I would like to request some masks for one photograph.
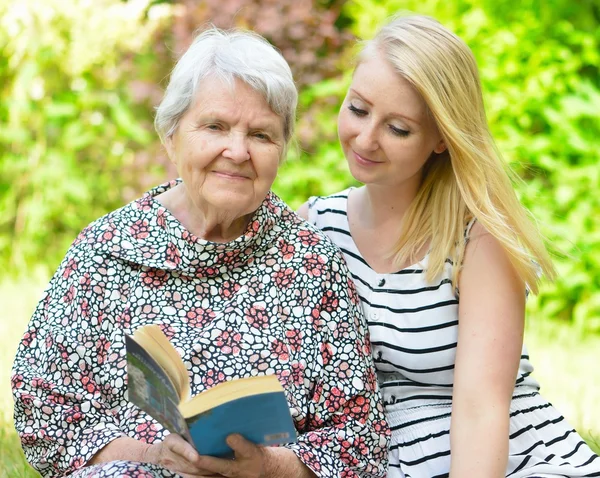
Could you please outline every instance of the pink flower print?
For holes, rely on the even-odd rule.
[[[306,230],[302,230],[298,232],[298,237],[302,244],[306,246],[313,246],[317,245],[320,241],[320,240],[319,236],[315,233],[311,231]]]
[[[127,308],[117,316],[116,321],[120,328],[127,329],[131,326],[131,319],[132,319],[129,308]]]
[[[110,223],[106,228],[102,234],[101,239],[102,237],[102,242],[108,242],[112,241],[116,234],[114,224]]]
[[[324,405],[328,412],[333,413],[342,408],[345,402],[342,391],[336,387],[332,387],[329,395],[326,399]]]
[[[142,272],[140,275],[142,282],[148,287],[158,289],[164,286],[169,279],[169,275],[166,270],[158,269],[150,269]]]
[[[320,402],[321,397],[323,393],[323,384],[319,382],[315,387],[313,391],[313,399],[312,397],[313,402],[318,403]]]
[[[74,285],[71,285],[67,291],[64,297],[63,296],[63,301],[68,304],[69,304],[74,300],[75,294],[75,289]]]
[[[303,449],[298,450],[298,454],[301,459],[301,461],[305,463],[310,464],[310,468],[318,472],[321,470],[320,458],[317,458],[313,452],[309,450]]]
[[[303,265],[303,269],[312,277],[319,277],[323,272],[323,266],[326,262],[326,260],[323,256],[316,253],[308,253],[304,255]]]
[[[96,349],[98,356],[97,360],[99,364],[103,364],[105,361],[106,356],[111,344],[106,337],[102,337],[97,340],[96,345]]]
[[[209,309],[205,309],[198,307],[189,310],[186,314],[185,319],[190,326],[197,327],[203,327],[210,323],[216,316],[213,310]]]
[[[302,347],[302,331],[298,329],[291,330],[286,330],[286,337],[290,346],[290,347],[293,352],[297,352],[301,351]]]
[[[276,338],[271,344],[271,353],[278,357],[279,361],[283,363],[287,362],[289,359],[289,350],[286,344],[282,341]]]
[[[357,306],[360,304],[360,298],[356,290],[355,285],[351,278],[349,277],[348,277],[346,286],[349,293],[350,299],[352,303],[353,304]]]
[[[67,263],[63,271],[62,277],[64,278],[68,278],[71,274],[73,272],[78,269],[78,264],[76,260],[72,258],[70,258],[67,262]]]
[[[87,293],[90,289],[91,285],[91,277],[90,275],[87,271],[79,280],[79,284],[81,289],[83,293]]]
[[[159,324],[159,326],[161,330],[168,339],[172,339],[175,335],[176,334],[175,330],[173,326],[169,324]]]
[[[33,388],[39,388],[48,391],[56,387],[53,384],[40,377],[34,377],[31,382]]]
[[[53,391],[48,397],[48,401],[55,404],[59,405],[63,405],[67,402],[64,396],[57,393]]]
[[[227,299],[231,298],[233,295],[239,291],[241,286],[239,284],[230,282],[229,281],[225,281],[222,285],[220,290],[219,295],[224,298]]]
[[[239,343],[241,339],[241,334],[230,330],[224,330],[221,334],[216,340],[216,345],[220,348],[222,353],[227,354],[231,354],[235,355],[239,354],[240,350]]]
[[[160,208],[157,213],[157,222],[158,226],[164,229],[166,228],[166,211],[164,208]]]
[[[81,383],[84,389],[89,393],[95,395],[99,394],[100,392],[99,388],[95,381],[94,381],[88,376],[86,375],[81,378]]]
[[[313,447],[313,448],[317,449],[325,446],[331,442],[331,437],[330,437],[326,435],[318,434],[313,433],[308,435],[308,441]]]
[[[283,259],[287,261],[291,259],[294,255],[295,249],[294,245],[287,243],[282,239],[283,240],[280,240],[278,245],[281,256],[282,255]]]
[[[329,364],[333,356],[332,346],[331,345],[326,343],[322,343],[320,346],[321,355],[322,357],[324,367],[325,366]]]
[[[374,391],[376,387],[377,380],[375,372],[374,372],[370,369],[369,369],[366,376],[365,381],[366,389],[370,391]]]
[[[137,439],[143,442],[148,443],[153,443],[156,439],[158,434],[158,430],[155,424],[150,422],[146,422],[137,426],[135,430],[137,434]]]
[[[20,438],[22,445],[34,445],[37,439],[35,433],[20,433]]]
[[[32,342],[36,337],[36,333],[35,330],[30,332],[29,331],[25,333],[23,337],[22,342],[25,347],[29,347]]]
[[[181,253],[178,248],[174,244],[170,242],[167,247],[166,256],[166,264],[172,267],[177,267],[181,262]]]
[[[383,431],[384,432],[386,436],[391,436],[391,431],[388,426],[387,422],[386,422],[382,420],[377,420],[379,421],[373,421],[372,424],[372,428],[380,435]]]
[[[83,299],[81,302],[80,309],[80,313],[82,317],[87,318],[89,317],[90,308],[89,303],[87,299]]]
[[[83,417],[83,413],[80,410],[78,406],[73,406],[73,407],[64,412],[63,413],[63,419],[68,423],[76,423],[80,421]]]
[[[141,240],[146,239],[149,235],[148,221],[144,219],[145,220],[138,220],[128,228],[131,235],[134,239]]]
[[[146,194],[135,202],[136,207],[140,210],[146,212],[150,211],[152,208],[152,204],[154,200],[150,194]]]
[[[202,382],[206,389],[210,388],[215,385],[224,382],[226,378],[225,374],[221,371],[217,369],[209,369],[202,377]]]
[[[356,457],[349,452],[353,447],[351,442],[347,440],[343,440],[341,443],[342,450],[340,454],[340,460],[344,463],[348,464],[350,467],[354,467],[358,465],[359,461]],[[357,438],[355,435],[355,439]]]
[[[336,293],[330,289],[325,291],[325,292],[321,300],[321,309],[330,313],[331,313],[338,309],[339,303],[338,298]]]
[[[267,328],[269,324],[269,316],[264,307],[259,305],[256,305],[246,310],[245,318],[252,327],[259,328]]]
[[[341,471],[340,478],[359,478],[359,475],[355,472],[351,470],[347,469],[345,469]]]
[[[13,389],[18,389],[23,387],[24,385],[23,375],[21,374],[16,374],[12,376],[11,380],[11,384]]]
[[[295,279],[297,275],[297,271],[292,268],[288,268],[284,269],[281,269],[274,274],[275,285],[276,284],[278,288],[287,288],[293,285]]]
[[[260,229],[260,222],[257,220],[253,220],[248,226],[245,235],[247,237],[253,237]]]
[[[344,415],[350,415],[361,423],[366,423],[369,417],[370,411],[370,404],[368,400],[363,396],[357,396],[347,401],[344,407]]]
[[[291,377],[293,382],[296,386],[300,386],[303,384],[304,380],[304,366],[302,363],[298,362],[294,362],[293,364],[292,362],[292,372]]]
[[[70,464],[72,469],[78,469],[82,467],[86,464],[86,460],[82,457],[78,457],[71,460]]]

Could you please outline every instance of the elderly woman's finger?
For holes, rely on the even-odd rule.
[[[184,439],[180,436],[175,434],[171,434],[165,438],[164,443],[169,449],[173,453],[179,455],[184,458],[188,461],[192,463],[197,462],[200,457],[195,448]]]
[[[234,452],[236,459],[251,459],[254,455],[258,454],[262,455],[260,447],[253,443],[247,440],[242,436],[238,434],[233,434],[228,436],[226,440],[227,444],[231,447]]]

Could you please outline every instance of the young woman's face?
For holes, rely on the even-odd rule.
[[[338,135],[351,172],[355,179],[365,184],[393,185],[398,186],[409,182],[420,184],[422,169],[432,152],[439,153],[445,151],[445,147],[434,121],[430,114],[424,101],[412,86],[378,53],[374,53],[362,61],[355,70],[352,82],[342,105],[338,119]]]

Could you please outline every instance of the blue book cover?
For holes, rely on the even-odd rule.
[[[233,433],[239,433],[251,442],[268,446],[296,442],[296,431],[290,413],[287,401],[283,392],[269,392],[236,399],[222,404],[193,417],[186,419],[193,444],[201,455],[206,455],[222,457],[230,456],[232,452],[225,440],[227,436]]]
[[[228,435],[236,432],[255,444],[270,446],[295,442],[297,437],[293,421],[283,389],[275,377],[254,377],[237,379],[220,384],[181,404],[177,389],[171,377],[152,355],[151,351],[144,348],[130,336],[126,336],[128,380],[128,399],[155,419],[171,432],[179,434],[195,446],[199,454],[220,457],[231,457],[232,452],[225,440]],[[205,403],[217,403],[208,409]],[[203,400],[205,394],[210,397],[208,401]],[[201,409],[200,413],[192,412]]]

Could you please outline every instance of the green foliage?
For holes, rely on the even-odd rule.
[[[2,0],[0,4],[1,19],[0,36],[0,78],[2,100],[0,107],[0,205],[3,213],[0,219],[0,262],[16,271],[36,262],[56,263],[79,229],[89,221],[122,204],[124,187],[138,184],[138,172],[127,167],[136,161],[135,152],[149,145],[151,138],[148,108],[133,101],[128,78],[135,66],[131,52],[142,56],[152,34],[158,25],[158,20],[144,20],[142,9],[116,1],[72,2],[67,9],[61,0],[28,0],[13,2]]]

